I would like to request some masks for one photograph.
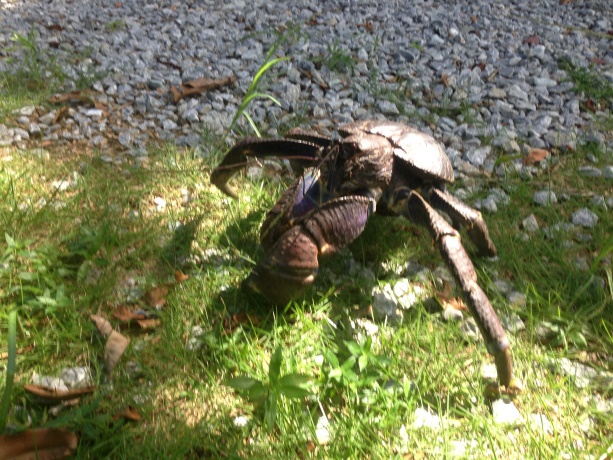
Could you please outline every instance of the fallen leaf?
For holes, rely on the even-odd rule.
[[[129,338],[116,331],[113,330],[109,336],[106,343],[105,348],[104,363],[106,372],[110,376],[112,372],[118,363],[121,357],[127,348],[130,342]]]
[[[597,108],[595,103],[594,102],[591,98],[588,98],[583,105],[584,105],[585,109],[591,112],[595,112]]]
[[[223,326],[225,334],[230,334],[234,332],[240,326],[244,324],[256,326],[256,327],[260,325],[260,321],[258,317],[246,312],[243,312],[235,314],[231,316],[226,316],[223,321]]]
[[[130,329],[137,329],[142,330],[158,328],[161,324],[161,320],[156,318],[148,318],[146,319],[132,319],[121,324],[119,326],[121,330]]]
[[[439,300],[440,301],[447,301],[451,298],[452,294],[452,288],[451,284],[447,281],[443,280],[443,286],[441,290],[436,292],[435,295]]]
[[[57,124],[68,112],[68,107],[64,106],[65,107],[61,107],[57,112],[52,123],[53,124]]]
[[[33,344],[26,347],[17,349],[16,354],[18,355],[26,353],[34,349],[35,345],[36,344]],[[8,357],[8,352],[4,352],[0,353],[0,359],[7,359]]]
[[[588,60],[592,63],[598,65],[606,65],[606,60],[602,58],[599,58],[595,57]]]
[[[370,21],[366,21],[366,22],[358,24],[356,25],[359,27],[363,27],[366,31],[371,32],[373,32],[375,28],[374,24]]]
[[[24,460],[55,460],[65,458],[73,455],[78,445],[78,440],[75,434],[63,429],[51,428],[41,428],[39,429],[27,430],[14,435],[0,435],[0,459],[5,460],[13,459]]]
[[[175,280],[177,284],[178,284],[188,279],[189,279],[189,275],[183,274],[180,270],[176,270],[175,273]]]
[[[48,25],[46,27],[48,30],[61,31],[63,30],[63,27],[59,24],[56,23]]]
[[[166,303],[166,298],[170,290],[174,286],[171,284],[165,284],[165,285],[154,287],[150,289],[145,293],[144,298],[145,302],[149,307],[159,309],[163,307]]]
[[[121,418],[131,421],[139,421],[142,417],[136,409],[132,406],[128,406],[113,416],[113,422]]]
[[[79,91],[75,91],[73,92],[58,94],[54,95],[49,98],[49,102],[56,104],[75,100],[79,100],[81,96],[81,92]]]
[[[93,393],[98,387],[94,386],[87,387],[64,391],[60,391],[50,388],[38,385],[26,384],[28,385],[24,385],[24,390],[29,393],[51,402],[62,401],[78,398],[85,395]]]
[[[534,45],[538,45],[540,44],[540,40],[538,36],[535,34],[524,38],[523,43],[525,44]]]
[[[143,313],[137,313],[129,309],[125,306],[120,306],[112,313],[113,317],[120,321],[127,322],[134,320],[146,319],[147,315]]]
[[[189,96],[203,93],[209,90],[232,84],[237,80],[236,76],[232,75],[233,76],[216,79],[199,78],[194,80],[189,81],[177,87],[171,87],[170,89],[173,95],[174,101],[176,103],[183,98]]]
[[[530,148],[528,153],[523,159],[523,165],[532,165],[537,164],[547,159],[550,155],[549,151],[544,149],[534,148]]]
[[[442,304],[443,308],[447,309],[450,308],[457,310],[464,311],[468,311],[468,309],[462,298],[457,297],[453,298],[452,298],[447,301],[443,301]]]
[[[90,315],[91,320],[93,321],[96,327],[100,333],[103,337],[108,337],[112,331],[112,327],[109,321],[105,318],[99,315]]]

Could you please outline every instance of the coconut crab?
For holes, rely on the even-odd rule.
[[[514,377],[509,341],[489,300],[477,282],[477,274],[454,226],[462,226],[481,255],[493,256],[497,253],[481,214],[445,191],[445,184],[454,181],[453,168],[442,147],[430,136],[401,123],[369,120],[350,123],[337,128],[341,138],[334,140],[301,130],[293,130],[285,138],[275,139],[248,138],[234,145],[211,175],[211,182],[232,198],[238,198],[228,181],[250,161],[271,157],[288,159],[301,173],[267,215],[261,229],[261,243],[267,254],[255,267],[244,283],[248,288],[262,294],[274,303],[284,303],[301,295],[313,282],[318,270],[318,256],[330,254],[347,245],[357,238],[374,212],[403,216],[427,227],[456,280],[485,340],[488,352],[494,356],[500,383],[510,390],[520,390],[518,381]],[[453,227],[434,208],[444,211],[453,222]]]

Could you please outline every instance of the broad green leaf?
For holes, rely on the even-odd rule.
[[[269,377],[271,384],[276,384],[279,379],[280,371],[282,360],[282,349],[279,345],[275,350],[271,358],[269,365]]]
[[[38,275],[37,273],[24,272],[20,272],[17,277],[23,281],[34,281],[38,279]]]
[[[354,341],[344,341],[345,345],[351,354],[356,355],[362,354],[362,350],[360,346]]]
[[[350,369],[354,367],[356,360],[357,362],[357,357],[353,356],[351,356],[345,361],[341,367],[341,369],[345,370],[346,369]]]
[[[57,303],[55,299],[51,297],[43,295],[44,296],[38,296],[37,299],[42,305],[53,306],[57,306]]]
[[[282,377],[279,381],[280,387],[289,386],[299,386],[308,382],[311,380],[311,377],[303,374],[293,373],[294,374],[289,374]]]
[[[330,370],[329,374],[328,372],[328,377],[337,381],[340,382],[341,379],[343,374],[341,369],[337,367]]]
[[[5,233],[5,238],[6,242],[9,247],[15,247],[15,240],[7,233]]]
[[[289,398],[298,399],[303,398],[312,394],[307,390],[303,388],[295,386],[281,386],[279,389],[280,393]]]
[[[327,349],[324,354],[325,358],[329,363],[332,367],[338,368],[340,365],[339,361],[337,357],[331,350]]]
[[[368,356],[366,355],[361,355],[358,360],[358,366],[361,373],[367,366],[368,362]]]
[[[249,389],[245,391],[245,396],[249,399],[254,402],[259,400],[265,395],[269,388],[260,382],[258,381],[253,385]]]
[[[271,431],[274,429],[276,422],[278,408],[277,405],[277,396],[274,392],[269,392],[265,407],[265,423],[268,430]]]
[[[227,380],[222,384],[229,386],[235,389],[243,391],[249,390],[251,387],[257,383],[261,383],[259,381],[250,377],[243,376],[239,377],[233,378]]]

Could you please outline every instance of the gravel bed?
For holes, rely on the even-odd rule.
[[[571,149],[579,142],[594,142],[607,149],[612,149],[611,133],[598,132],[594,120],[610,113],[611,105],[586,108],[586,97],[575,91],[566,71],[560,67],[561,59],[583,68],[594,64],[602,76],[613,83],[612,10],[602,1],[469,2],[437,2],[319,1],[247,2],[241,0],[168,2],[139,0],[114,2],[57,0],[52,2],[0,0],[0,70],[10,69],[9,57],[19,56],[19,50],[11,49],[13,32],[25,36],[34,28],[38,49],[54,57],[69,80],[92,79],[88,100],[96,104],[74,103],[66,113],[47,112],[37,107],[25,107],[15,113],[15,122],[0,126],[0,145],[20,144],[32,137],[58,142],[85,141],[103,150],[114,138],[128,151],[138,149],[155,139],[171,140],[181,145],[198,146],[207,132],[223,133],[228,127],[250,83],[282,31],[290,36],[275,53],[292,59],[276,66],[265,90],[281,101],[281,107],[262,99],[250,107],[250,114],[263,132],[274,136],[279,128],[301,123],[330,133],[337,124],[365,118],[389,118],[408,122],[432,134],[445,144],[459,174],[476,174],[482,169],[492,174],[499,153],[517,153],[529,147]],[[169,90],[193,79],[235,77],[237,82],[175,103]],[[610,164],[592,164],[586,174],[611,178]],[[482,145],[484,138],[493,139],[491,145]],[[75,89],[69,82],[64,91]],[[523,168],[519,160],[513,167]]]

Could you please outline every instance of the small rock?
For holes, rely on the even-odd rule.
[[[514,334],[526,328],[524,323],[518,315],[514,313],[505,313],[500,315],[500,321],[504,329]]]
[[[498,425],[516,425],[521,423],[523,419],[519,411],[511,401],[506,401],[502,399],[499,399],[492,404],[492,408],[493,418],[494,423]]]
[[[377,109],[382,113],[385,115],[398,115],[399,113],[398,109],[395,103],[392,102],[387,100],[379,100],[377,103]]]
[[[548,190],[544,190],[542,191],[538,191],[533,194],[533,202],[539,205],[544,206],[552,205],[557,203],[557,198],[556,194],[552,191]]]
[[[442,421],[440,417],[432,413],[427,409],[425,409],[420,407],[415,410],[412,426],[415,429],[428,428],[435,431],[440,431],[442,427]]]
[[[242,428],[248,425],[249,420],[247,417],[243,416],[238,416],[234,418],[233,423],[235,427]]]
[[[549,435],[552,435],[554,431],[553,425],[549,420],[546,415],[542,414],[534,413],[536,414],[530,414],[528,418],[528,422],[531,427],[535,430],[537,430]]]
[[[523,220],[521,226],[522,229],[529,233],[533,233],[538,231],[539,227],[538,223],[534,214],[531,214]],[[539,200],[543,199],[539,197]]]
[[[590,228],[595,226],[598,222],[599,218],[595,213],[590,210],[586,208],[583,208],[576,211],[572,214],[572,222],[574,225],[578,225],[586,228]]]
[[[613,179],[613,166],[606,166],[602,169],[602,173],[605,178],[609,179]]]
[[[324,445],[330,442],[331,439],[330,426],[328,419],[324,414],[323,416],[319,417],[316,428],[316,436],[317,440],[320,445]]]
[[[92,377],[89,367],[73,367],[71,368],[66,368],[61,371],[60,377],[65,384],[67,388],[71,389],[82,388],[90,386],[94,383]]]
[[[517,291],[513,291],[507,294],[507,299],[509,306],[519,308],[525,307],[527,302],[526,294],[522,292]]]
[[[450,307],[443,309],[443,318],[444,320],[449,322],[453,321],[454,322],[458,322],[463,320],[463,315],[462,311],[456,308]]]
[[[481,370],[481,378],[485,381],[497,382],[498,378],[498,374],[497,369],[495,363],[488,363],[483,363]]]
[[[469,317],[465,319],[460,323],[460,329],[465,338],[472,342],[478,342],[483,340],[479,329],[476,322],[473,317]]]
[[[581,176],[586,177],[599,177],[602,175],[602,171],[598,168],[593,166],[586,165],[588,166],[582,166],[578,168],[578,172]]]
[[[586,388],[591,385],[598,386],[602,388],[610,387],[613,383],[613,373],[605,371],[599,371],[591,367],[585,365],[578,362],[574,362],[566,358],[547,358],[547,366],[553,371],[572,378],[574,383],[577,388]]]
[[[40,375],[34,372],[31,380],[32,384],[42,386],[57,391],[68,391],[68,388],[62,379],[57,377],[45,376]]]

